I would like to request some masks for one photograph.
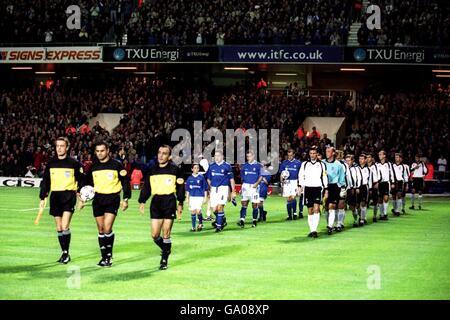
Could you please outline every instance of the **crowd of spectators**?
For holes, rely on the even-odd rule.
[[[126,23],[130,20],[132,14],[138,7],[137,1],[133,0],[83,0],[79,1],[63,0],[36,0],[30,1],[24,0],[1,1],[0,10],[1,17],[0,22],[0,43],[50,43],[114,42]],[[72,5],[79,6],[81,15],[80,24],[80,29],[71,29],[67,27],[67,20],[73,13],[66,14],[67,8]]]
[[[69,15],[65,13],[67,6],[74,4],[67,0],[50,1],[40,0],[32,1],[19,0],[15,1],[3,1],[0,10],[2,17],[0,21],[0,43],[10,43],[95,42],[108,42],[115,41],[120,44],[125,33],[129,44],[194,45],[254,44],[300,44],[335,45],[346,44],[351,18],[352,1],[324,0],[261,0],[169,0],[165,1],[155,0],[84,0],[77,3],[81,10],[81,29],[71,30],[67,28],[66,22]]]
[[[128,24],[128,37],[130,43],[153,44],[194,44],[198,45],[249,44],[310,44],[325,45],[346,43],[350,22],[349,16],[352,1],[320,0],[301,0],[297,1],[287,0],[282,1],[270,0],[259,1],[255,0],[212,0],[171,0],[165,1],[149,0],[142,6],[130,20]]]
[[[172,132],[177,128],[186,128],[192,132],[194,120],[201,120],[204,129],[214,127],[224,132],[226,128],[247,129],[280,128],[280,158],[284,158],[287,148],[294,148],[299,158],[305,158],[311,145],[316,145],[323,150],[332,143],[325,132],[305,132],[301,125],[306,116],[346,116],[347,135],[339,147],[349,153],[359,154],[362,150],[375,152],[384,147],[391,158],[395,152],[402,152],[406,162],[411,162],[417,152],[436,165],[439,158],[447,159],[450,142],[448,132],[450,99],[445,93],[425,93],[367,94],[357,105],[351,97],[343,95],[335,95],[331,97],[311,97],[300,95],[275,94],[253,87],[238,85],[222,90],[214,89],[214,97],[209,96],[210,89],[199,90],[188,88],[171,89],[164,85],[130,79],[110,87],[91,89],[67,89],[56,85],[50,89],[40,86],[23,90],[3,90],[0,97],[0,175],[13,176],[41,176],[46,163],[54,154],[53,142],[58,136],[67,135],[71,142],[71,155],[81,162],[87,170],[92,163],[92,144],[97,138],[110,141],[113,157],[123,162],[129,172],[135,167],[144,167],[153,161],[159,144],[169,143]],[[88,120],[99,112],[119,112],[124,114],[118,126],[110,133],[97,123],[90,128]]]
[[[65,10],[74,3],[68,0],[47,1],[43,0],[28,1],[24,0],[2,1],[0,8],[0,43],[78,43],[115,42],[120,45],[125,38],[128,45],[212,45],[245,44],[346,45],[351,24],[359,20],[363,23],[358,32],[358,40],[361,45],[389,45],[396,46],[419,45],[450,46],[450,6],[447,0],[371,0],[368,4],[375,4],[381,7],[381,30],[369,30],[365,22],[368,16],[361,0],[211,0],[83,0],[76,3],[81,9],[81,29],[69,29],[66,24],[69,14]]]
[[[431,1],[417,0],[373,0],[368,3],[380,6],[381,12],[381,29],[369,30],[366,25],[367,14],[363,15],[361,20],[362,24],[358,32],[358,41],[360,45],[413,46],[417,45],[434,46],[450,46],[450,6],[448,0],[435,0]]]

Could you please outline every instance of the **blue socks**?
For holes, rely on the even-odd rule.
[[[245,207],[241,207],[240,214],[240,219],[241,219],[245,220],[246,216],[246,214],[247,208]]]
[[[216,223],[217,229],[222,228],[223,224],[224,216],[225,215],[224,212],[218,212],[217,215],[216,219]]]
[[[263,216],[264,209],[262,205],[260,208],[259,206],[259,216],[262,220]]]
[[[293,201],[289,201],[289,199],[287,203],[287,208],[288,216],[291,217],[292,215],[293,209],[294,209],[293,205]]]
[[[191,216],[192,229],[195,229],[196,225],[196,216],[197,215],[193,214]]]
[[[295,199],[293,200],[292,201],[292,206],[293,214],[296,215],[297,209],[297,200]]]
[[[201,213],[195,214],[196,213],[191,214],[191,217],[192,229],[195,229],[196,227],[196,218],[198,218],[199,224],[200,225],[204,224],[203,223],[203,219],[201,211],[199,212]]]
[[[254,208],[252,213],[253,215],[253,220],[257,220],[258,218],[258,208]]]

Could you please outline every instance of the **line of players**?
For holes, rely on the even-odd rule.
[[[309,160],[302,162],[295,159],[293,149],[288,150],[288,159],[282,162],[280,167],[283,196],[287,198],[287,220],[296,219],[296,195],[301,197],[299,209],[301,219],[304,204],[308,209],[309,236],[315,238],[320,219],[320,206],[324,198],[329,234],[344,229],[345,203],[349,205],[354,217],[354,227],[366,224],[367,208],[370,196],[375,202],[373,221],[377,221],[377,210],[380,210],[380,220],[387,220],[389,191],[392,190],[395,215],[400,215],[400,206],[404,212],[405,203],[404,198],[410,174],[408,166],[404,165],[400,154],[396,155],[394,164],[387,161],[383,150],[378,153],[380,161],[375,163],[372,154],[359,155],[359,165],[354,164],[354,155],[347,155],[344,163],[341,154],[330,147],[326,149],[326,159],[322,160],[315,147],[309,151]],[[40,207],[44,209],[46,197],[50,196],[50,215],[54,216],[62,255],[58,262],[65,264],[70,261],[69,251],[71,236],[70,225],[77,198],[80,210],[85,206],[78,192],[87,183],[93,185],[96,193],[92,206],[99,233],[98,238],[101,254],[100,267],[112,266],[112,255],[114,240],[113,226],[119,207],[126,211],[131,192],[126,172],[121,164],[109,157],[109,145],[104,142],[96,142],[95,151],[98,160],[86,175],[78,162],[68,157],[69,143],[68,138],[60,137],[55,142],[57,157],[48,163],[41,185],[40,196]],[[204,176],[199,174],[199,164],[192,165],[193,174],[187,179],[186,186],[180,169],[170,161],[172,148],[164,144],[158,151],[158,163],[146,175],[139,199],[139,211],[144,214],[145,202],[152,196],[150,210],[152,239],[161,249],[160,269],[167,269],[167,262],[172,248],[171,233],[176,210],[180,215],[187,196],[192,220],[192,230],[201,230],[203,225],[201,208],[207,197],[209,188],[209,208],[213,209],[217,219],[213,223],[216,232],[221,232],[227,224],[224,210],[227,202],[236,198],[235,183],[231,165],[223,160],[223,153],[216,150],[213,163],[209,165]],[[253,150],[246,153],[247,162],[241,166],[242,196],[239,225],[244,228],[248,204],[252,203],[252,227],[256,227],[258,221],[265,221],[267,212],[263,209],[271,176],[264,166],[257,162]],[[428,172],[418,156],[411,167],[413,182],[411,209],[414,209],[415,192],[419,191],[419,209],[421,209],[423,178]],[[119,199],[123,190],[123,200]],[[199,225],[195,225],[198,217]]]
[[[212,224],[216,232],[221,232],[227,224],[224,210],[227,202],[231,201],[235,204],[236,193],[235,182],[232,168],[230,164],[224,161],[222,152],[216,151],[214,157],[214,162],[209,164],[205,158],[198,164],[192,164],[192,170],[193,174],[186,179],[186,196],[191,214],[191,231],[201,231],[203,228],[202,205],[207,203],[208,212],[211,208],[215,215],[215,220]],[[241,193],[241,202],[240,217],[238,224],[242,229],[245,225],[248,207],[251,203],[252,213],[252,227],[256,227],[258,221],[266,221],[267,211],[264,210],[264,202],[267,197],[269,184],[271,179],[271,175],[267,169],[255,160],[255,155],[251,150],[246,153],[247,162],[240,167],[240,175],[242,180]],[[205,220],[209,221],[213,220],[209,211]],[[200,165],[205,170],[202,175],[200,172]],[[198,225],[195,224],[198,218]]]
[[[403,163],[402,155],[397,152],[393,163],[386,160],[386,152],[382,149],[378,154],[379,162],[376,162],[372,153],[363,153],[359,155],[357,164],[354,155],[348,154],[343,159],[343,152],[330,147],[326,149],[324,160],[314,146],[309,152],[309,160],[302,162],[294,158],[294,150],[288,149],[288,159],[282,162],[280,169],[280,181],[283,187],[283,195],[287,200],[287,220],[294,220],[304,217],[302,213],[304,204],[308,209],[308,222],[310,230],[309,236],[314,238],[318,236],[317,229],[320,219],[320,206],[323,202],[327,218],[328,235],[334,231],[341,232],[344,228],[345,212],[346,204],[351,209],[354,221],[353,227],[364,226],[367,222],[367,213],[369,201],[373,200],[373,222],[380,220],[388,220],[388,208],[389,194],[392,194],[393,206],[392,213],[396,216],[400,216],[400,212],[405,213],[405,194],[412,179],[411,201],[412,205],[409,209],[415,209],[415,194],[418,193],[419,209],[422,209],[422,193],[424,186],[424,177],[427,173],[427,168],[416,154],[416,161],[410,167]],[[299,216],[296,212],[296,196],[300,196]]]
[[[422,209],[422,193],[424,186],[424,177],[427,173],[427,168],[418,155],[411,167],[403,163],[402,154],[395,154],[394,163],[387,161],[385,151],[381,150],[378,154],[379,162],[375,162],[374,154],[364,152],[356,160],[354,155],[349,154],[343,157],[343,152],[332,147],[326,148],[325,160],[314,146],[309,152],[309,160],[302,162],[296,158],[293,148],[288,150],[286,159],[280,165],[280,180],[282,187],[282,194],[287,200],[287,220],[295,220],[303,218],[303,206],[308,207],[308,222],[310,229],[309,237],[318,237],[317,229],[320,221],[320,206],[324,204],[323,208],[326,213],[328,234],[334,231],[340,232],[344,229],[345,209],[348,205],[352,213],[354,227],[367,225],[367,214],[369,202],[373,201],[373,222],[380,220],[388,220],[388,209],[389,195],[392,194],[393,206],[392,212],[396,217],[405,212],[405,194],[412,179],[411,209],[414,209],[415,196],[418,192],[419,208]],[[199,175],[199,165],[193,165],[193,175],[187,179],[187,194],[192,220],[192,231],[203,229],[201,208],[203,203],[207,202],[208,187],[210,186],[210,200],[207,208],[213,208],[217,218],[214,224],[219,233],[227,223],[224,217],[224,207],[227,202],[230,185],[233,192],[232,198],[235,198],[233,173],[230,165],[223,161],[223,156],[219,151],[215,156],[215,161],[206,171],[206,179]],[[258,221],[265,221],[267,213],[264,209],[264,201],[267,197],[267,190],[271,177],[270,173],[256,161],[254,153],[250,150],[247,154],[247,162],[241,166],[242,196],[239,225],[244,228],[248,204],[252,203],[252,227],[256,227]],[[297,214],[297,196],[299,196],[299,214]],[[196,216],[200,220],[196,230]]]

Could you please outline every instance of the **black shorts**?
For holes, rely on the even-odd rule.
[[[379,185],[378,191],[379,197],[383,197],[390,194],[389,193],[390,187],[389,182],[380,182]]]
[[[176,217],[177,204],[175,195],[157,195],[153,196],[150,206],[150,215],[151,219],[175,219]]]
[[[111,213],[115,215],[117,215],[118,210],[120,206],[120,195],[116,193],[114,194],[102,194],[96,193],[92,204],[94,218],[95,217],[103,216],[106,213]]]
[[[412,188],[416,191],[414,192],[422,192],[424,188],[424,179],[422,178],[413,178],[412,184]]]
[[[394,184],[394,188],[391,190],[391,194],[394,195],[396,195],[398,193],[403,193],[404,182],[403,181],[399,181]]]
[[[378,203],[378,188],[374,188],[370,189],[370,198],[374,204]]]
[[[402,197],[405,197],[407,189],[408,189],[408,182],[404,182],[403,185],[402,193]]]
[[[357,200],[356,188],[352,188],[352,189],[347,190],[347,204],[350,206],[354,206],[356,205],[358,201]]]
[[[357,195],[357,199],[358,203],[365,202],[367,205],[368,201],[368,187],[367,185],[363,185],[360,187],[360,191],[358,197]]]
[[[340,189],[337,184],[329,184],[328,187],[328,195],[327,204],[338,204],[338,203],[340,199]]]
[[[313,204],[318,204],[320,205],[322,201],[322,187],[305,187],[304,194],[304,204],[308,207],[306,208],[311,208],[315,205]]]
[[[73,213],[75,209],[76,201],[77,199],[75,191],[52,191],[50,195],[50,212],[49,210],[50,215],[55,216],[62,217],[63,212],[69,212]]]

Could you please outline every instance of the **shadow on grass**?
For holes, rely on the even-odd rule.
[[[153,267],[151,268],[138,270],[127,272],[122,272],[119,274],[107,274],[103,273],[97,277],[95,279],[93,282],[98,284],[99,283],[103,283],[113,281],[129,281],[147,278],[158,272],[165,272],[160,270],[159,271],[158,267]],[[109,270],[104,270],[107,271]]]
[[[17,273],[30,272],[48,269],[50,267],[56,266],[60,264],[56,262],[48,262],[50,263],[46,263],[31,265],[24,265],[4,266],[0,266],[0,272],[1,274],[8,273]]]

